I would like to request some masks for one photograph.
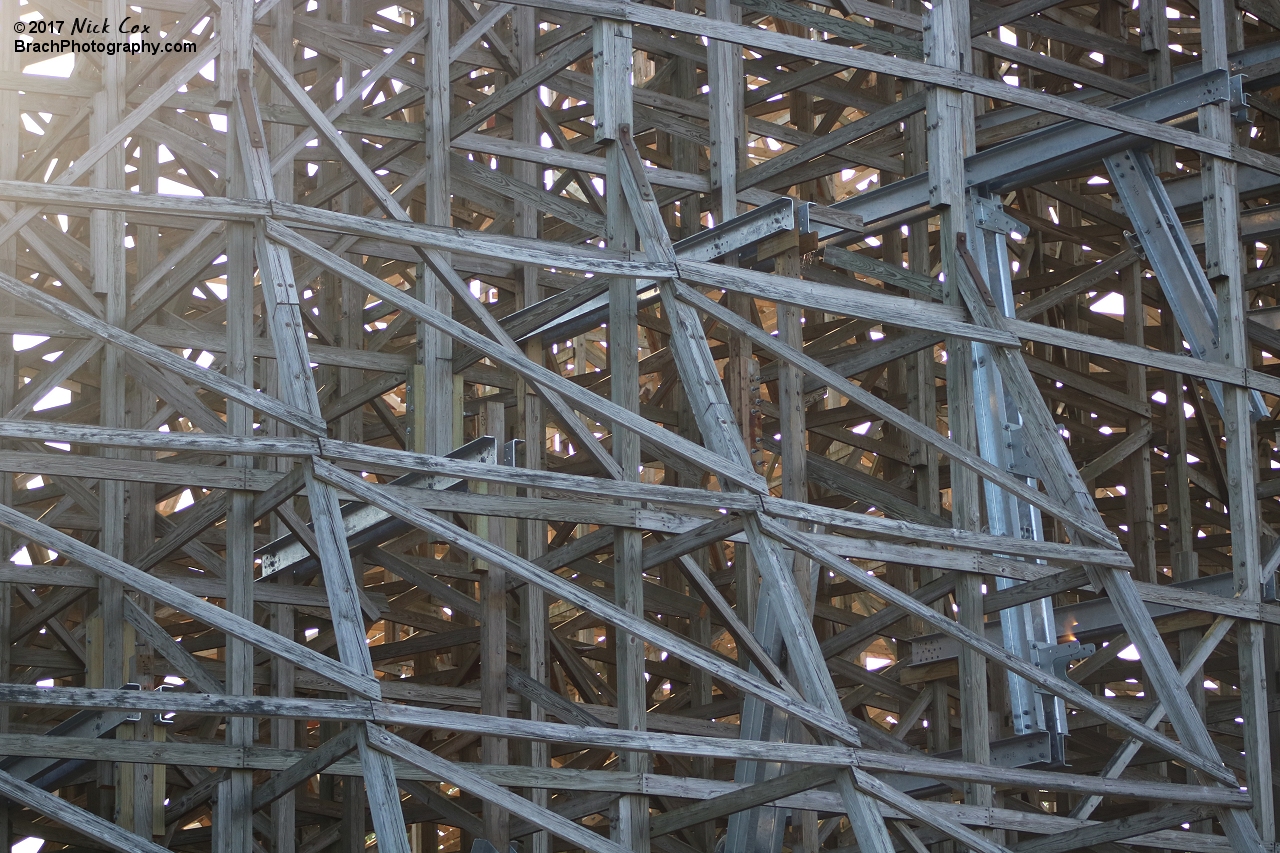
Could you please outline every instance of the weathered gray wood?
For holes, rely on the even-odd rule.
[[[444,818],[441,822],[459,827],[477,837],[482,837],[484,833],[483,824],[479,819],[455,803],[453,799],[440,793],[436,786],[409,779],[402,771],[398,777],[397,782],[400,787],[436,810]]]
[[[120,827],[35,786],[15,778],[6,772],[0,770],[0,793],[15,802],[19,803],[96,842],[121,853],[164,853],[166,848]]]
[[[1029,320],[1057,305],[1077,294],[1093,288],[1102,283],[1115,273],[1136,260],[1137,254],[1131,249],[1127,249],[1107,260],[1093,266],[1043,295],[1018,308],[1017,313],[1018,319]]]
[[[705,602],[711,606],[755,665],[770,676],[774,683],[784,690],[792,689],[784,673],[760,644],[754,633],[744,624],[692,558],[686,554],[677,559],[682,572]]]
[[[1080,518],[1075,510],[1060,503],[1050,503],[1045,496],[990,464],[977,455],[883,402],[858,386],[812,359],[733,317],[730,313],[686,286],[676,285],[681,299],[749,335],[757,345],[770,350],[790,361],[896,426],[944,451],[958,463],[1055,516],[1069,518],[1090,530],[1098,530],[1098,525]]]
[[[1126,839],[1205,818],[1212,814],[1212,810],[1204,807],[1168,808],[1088,826],[1058,834],[1022,842],[1012,848],[1015,853],[1061,853]]]
[[[796,676],[807,698],[826,713],[838,714],[842,707],[826,669],[811,624],[803,620],[807,610],[789,573],[783,567],[780,551],[762,535],[758,520],[751,514],[744,519],[744,528],[761,575],[762,587],[769,596],[761,621],[768,623],[774,617],[781,628]],[[727,395],[720,382],[701,325],[688,307],[676,302],[672,282],[661,282],[660,286],[664,307],[672,318],[672,344],[675,360],[705,442],[727,460],[748,467],[751,461],[735,427],[736,420]],[[846,775],[836,778],[850,819],[868,850],[887,850],[892,845],[880,816]],[[658,207],[634,156],[628,174],[629,201],[635,209],[648,209],[647,221],[653,223]],[[666,233],[657,233],[656,225],[650,228],[649,237],[666,245],[666,254],[675,257]],[[766,643],[774,638],[766,633]],[[860,744],[860,738],[848,742]]]
[[[283,775],[312,754],[303,751],[262,748],[229,748],[214,745],[126,741],[97,741],[89,738],[43,737],[5,735],[0,740],[7,754],[63,758],[108,757],[121,762],[146,763],[165,761],[177,764],[201,764],[272,771]],[[472,765],[468,768],[485,779],[507,786],[536,785],[620,792],[635,792],[706,800],[745,790],[748,786],[705,780],[701,784],[677,777],[645,776],[597,771],[554,769],[533,773],[524,768]],[[780,797],[780,802],[824,809],[839,808],[837,794],[813,791],[806,795]],[[401,786],[412,793],[418,789],[411,783],[423,780],[438,781],[442,777],[402,762],[396,766]],[[339,759],[327,767],[327,774],[356,776],[363,771],[355,759]],[[1089,824],[1054,817],[1048,821],[1029,825],[1045,833]],[[1039,777],[1062,778],[1070,791],[1080,789],[1072,783],[1090,778],[1040,773]],[[958,811],[954,816],[965,823],[980,823],[991,819]],[[1135,786],[1121,784],[1114,786],[1120,796]],[[838,759],[826,765],[828,773],[840,770]],[[1015,783],[1034,787],[1039,783],[1022,781],[1020,772]],[[1179,786],[1163,785],[1163,789],[1178,790]],[[471,825],[479,826],[479,821],[473,816]]]
[[[139,634],[182,673],[183,677],[189,680],[200,690],[207,693],[225,693],[224,685],[209,673],[196,657],[186,650],[165,631],[155,623],[151,616],[131,600],[125,600],[124,605],[124,616]]]
[[[237,400],[291,424],[310,434],[316,435],[324,432],[323,425],[313,418],[296,411],[267,395],[256,392],[215,372],[200,367],[136,336],[45,294],[6,275],[0,275],[0,289],[22,301],[34,305],[55,316],[72,323],[98,338],[128,351],[149,362],[186,378],[221,395]]]
[[[595,853],[621,853],[628,849],[606,839],[545,809],[535,806],[517,795],[487,781],[461,766],[443,759],[382,729],[366,724],[369,743],[389,756],[393,756],[440,776],[489,802],[499,805],[539,827]]]
[[[684,281],[748,294],[754,297],[776,301],[789,301],[795,304],[891,324],[900,323],[909,318],[912,327],[1003,346],[1017,346],[1017,340],[1010,334],[982,329],[968,322],[963,311],[953,307],[921,302],[903,297],[863,290],[855,290],[746,270],[729,271],[718,265],[704,262],[679,260],[676,264],[679,276]]]
[[[913,113],[924,109],[924,97],[918,95],[905,98],[891,105],[850,123],[834,132],[817,137],[812,141],[792,149],[785,154],[773,157],[768,162],[744,171],[737,176],[737,187],[739,191],[758,185],[784,173],[789,169],[846,145],[853,144],[864,137],[889,125],[898,123]]]
[[[823,251],[822,257],[823,261],[849,271],[873,277],[888,284],[897,285],[927,296],[940,296],[940,290],[932,279],[860,254],[828,245]]]
[[[1235,846],[1276,841],[1276,805],[1272,787],[1272,741],[1274,726],[1269,717],[1269,704],[1274,693],[1266,678],[1269,641],[1261,624],[1247,623],[1239,626],[1237,634],[1244,749],[1253,758],[1246,765],[1246,782],[1254,800],[1250,813],[1222,814],[1223,829]],[[1247,366],[1251,361],[1245,314],[1248,298],[1244,290],[1236,165],[1229,160],[1207,158],[1202,167],[1207,273],[1217,292],[1222,361],[1233,366]],[[1261,595],[1258,505],[1255,496],[1258,472],[1249,391],[1223,388],[1222,412],[1226,451],[1233,570],[1238,597],[1256,602]],[[1229,67],[1228,49],[1239,44],[1228,6],[1211,4],[1203,11],[1201,62],[1205,72]],[[1182,738],[1194,742],[1204,755],[1214,748],[1200,718],[1165,684],[1159,694],[1169,705],[1169,717]],[[1206,138],[1230,142],[1234,137],[1229,108],[1210,104],[1198,112]],[[1167,679],[1173,665],[1161,659],[1157,674]]]
[[[1211,362],[1200,361],[1189,356],[1171,354],[1080,333],[1019,320],[1009,320],[1004,324],[1007,329],[1025,340],[1120,360],[1159,369],[1183,373],[1240,387],[1259,390],[1272,395],[1280,390],[1259,372]]]
[[[1027,787],[1183,802],[1199,802],[1210,805],[1247,806],[1248,794],[1224,788],[1114,779],[1044,771],[1002,768],[864,749],[806,744],[785,744],[652,732],[630,732],[515,719],[492,720],[480,715],[393,704],[332,700],[261,697],[252,698],[171,693],[164,694],[78,688],[39,688],[9,684],[0,691],[2,700],[37,706],[54,706],[74,700],[77,707],[144,710],[204,714],[277,715],[301,719],[374,722],[381,725],[439,728],[476,733],[503,731],[512,737],[526,737],[607,748],[617,746],[694,755],[721,755],[839,766],[856,766],[869,770],[908,773],[934,779],[940,775],[999,783],[1000,778]]]
[[[52,528],[30,519],[10,507],[0,506],[0,525],[53,549],[90,568],[97,574],[112,579],[153,599],[187,613],[211,626],[243,639],[266,651],[290,656],[297,663],[310,671],[348,687],[359,695],[378,696],[376,680],[369,676],[364,676],[309,649],[279,636],[191,594],[181,590]]]
[[[505,680],[508,687],[566,722],[575,722],[582,725],[602,726],[601,721],[595,717],[587,710],[567,700],[521,671],[512,667],[508,667]]]
[[[765,520],[764,524],[769,534],[808,555],[886,600],[894,603],[976,650],[990,660],[996,661],[1047,690],[1093,712],[1149,744],[1187,761],[1213,778],[1227,781],[1224,768],[1163,736],[1156,735],[1126,715],[1099,701],[1090,693],[1071,682],[1052,676],[910,598],[877,578],[865,574],[828,550],[792,533],[774,522]]]
[[[361,725],[353,725],[344,730],[338,737],[329,740],[268,780],[266,784],[256,786],[253,792],[252,807],[255,811],[264,808],[313,776],[323,771],[338,760],[356,750],[363,733]]]
[[[518,98],[556,74],[564,67],[572,64],[591,50],[591,38],[584,34],[566,41],[548,53],[538,64],[527,70],[498,91],[465,113],[454,118],[450,124],[450,135],[455,138],[473,129],[479,124]]]
[[[338,258],[288,230],[269,223],[267,228],[272,237],[298,249],[321,261],[334,271],[356,280],[371,293],[412,313],[422,321],[454,337],[537,384],[549,388],[603,420],[611,420],[698,464],[733,478],[754,482],[755,476],[729,465],[703,449],[666,431],[598,396],[584,391],[561,376],[531,362],[520,352],[489,341],[449,318],[443,317],[433,309]]]
[[[674,254],[662,223],[653,219],[651,206],[634,204],[634,171],[638,165],[631,133],[635,112],[632,101],[633,45],[631,25],[597,20],[592,24],[594,92],[598,106],[594,140],[606,143],[606,238],[610,249],[629,252],[641,246],[647,255],[673,261]],[[628,412],[639,413],[640,404],[638,313],[636,281],[616,277],[609,282],[609,360],[611,401]],[[619,729],[645,730],[648,699],[643,638],[625,631],[615,632],[615,682]],[[646,602],[640,532],[626,527],[615,527],[613,584],[615,605],[643,621]],[[624,796],[618,799],[616,821],[611,821],[611,840],[638,853],[649,853],[650,810],[648,797]],[[641,478],[641,437],[615,422],[611,450],[623,481],[634,482]],[[643,774],[651,767],[648,755],[628,751],[620,756],[621,770]]]
[[[630,6],[608,0],[548,0],[544,7],[574,14],[591,14],[739,43],[758,49],[775,50],[819,61],[824,61],[967,92],[1122,131],[1140,133],[1146,137],[1179,145],[1276,174],[1280,168],[1271,157],[1152,122],[1121,117],[1109,111],[980,77],[968,72],[855,50],[723,21],[711,22],[702,17],[648,6]],[[520,0],[533,6],[531,0]]]
[[[502,552],[477,537],[417,509],[324,462],[316,465],[317,476],[463,549],[474,556],[504,565],[509,572],[562,598],[584,607],[615,625],[633,633],[713,672],[720,678],[785,709],[836,735],[856,742],[858,738],[852,727],[754,677],[666,630],[638,618],[599,597],[586,592],[556,575],[542,572],[519,558]]]
[[[829,767],[814,767],[787,774],[682,808],[667,812],[653,821],[651,829],[654,835],[664,835],[706,820],[745,810],[753,806],[771,802],[787,795],[802,792],[834,780],[839,771]]]
[[[304,463],[303,474],[312,516],[312,525],[341,664],[373,682],[373,697],[381,696],[367,643],[363,609],[367,599],[355,574],[338,499],[329,484],[314,477],[313,463]],[[319,412],[320,403],[309,367],[306,339],[298,315],[298,298],[287,255],[279,245],[258,239],[259,263],[273,270],[264,279],[264,290],[271,290],[266,302],[274,308],[271,318],[279,362],[289,367],[287,396],[306,412]],[[362,737],[358,742],[362,767],[365,771],[365,788],[379,845],[390,853],[409,853],[407,833],[390,762],[384,754],[370,749]],[[275,197],[265,148],[246,145],[246,139],[255,137],[251,127],[239,137],[252,195],[266,199]],[[304,93],[299,100],[297,83],[261,40],[255,40],[252,48],[287,97],[310,115],[317,109]],[[349,788],[345,803],[358,815],[362,814],[357,793]],[[314,124],[321,133],[330,126],[322,115]],[[248,111],[240,111],[240,130],[249,119]],[[351,836],[363,841],[363,832]],[[392,200],[391,207],[404,215]]]
[[[888,844],[920,851],[942,843],[994,853],[1015,839],[1029,849],[1132,846],[1214,853],[1267,850],[1266,782],[1271,696],[1259,651],[1280,610],[1259,596],[1275,508],[1254,485],[1259,448],[1238,413],[1196,404],[1197,427],[1186,436],[1183,383],[1222,381],[1231,402],[1280,389],[1258,352],[1280,345],[1243,307],[1240,272],[1250,299],[1274,301],[1268,231],[1238,250],[1237,192],[1267,198],[1232,162],[1274,171],[1271,103],[1251,90],[1259,132],[1238,132],[1225,101],[1166,125],[1134,120],[1108,106],[1173,83],[1172,45],[1201,60],[1182,70],[1239,68],[1254,89],[1273,72],[1269,3],[1196,6],[1168,20],[1164,0],[1139,3],[1136,34],[1121,8],[1025,0],[1007,6],[842,0],[829,8],[779,0],[675,0],[675,5],[579,0],[427,4],[394,12],[327,0],[316,5],[104,0],[103,14],[132,13],[198,53],[80,58],[70,79],[24,74],[17,53],[0,61],[0,272],[76,318],[44,314],[0,288],[0,505],[14,514],[0,536],[0,752],[36,762],[91,761],[85,807],[174,849],[358,851],[371,816],[380,849],[440,853],[446,826],[506,848],[508,807],[535,809],[514,831],[530,853],[551,853],[547,814],[574,821],[608,809],[613,841],[672,853],[712,848],[730,810],[729,848],[742,853]],[[1202,183],[1208,249],[1230,361],[1195,362],[1118,232],[1127,221],[1078,161],[1003,200],[1030,232],[1007,243],[1019,319],[995,323],[968,292],[952,242],[978,224],[963,164],[976,148],[1036,137],[1051,150],[1067,118],[1133,136],[1165,171]],[[1118,665],[1141,686],[1071,708],[1067,763],[1079,762],[1077,725],[1114,724],[1130,736],[1097,776],[989,766],[1004,687],[980,649],[964,644],[961,665],[909,665],[898,651],[943,619],[981,635],[983,616],[1059,593],[1107,596],[1143,658],[1118,663],[1127,632],[1072,673],[1089,686]],[[971,346],[999,363],[1051,469],[1041,487],[981,462],[969,414]],[[822,233],[783,232],[709,265],[680,261],[671,243],[778,199],[817,202],[797,217]],[[983,534],[981,477],[1045,511],[1044,542]],[[930,183],[930,205],[867,226],[833,204],[905,176]],[[411,528],[349,555],[338,502],[374,499],[401,509]],[[253,551],[289,530],[320,555],[320,579],[254,578]],[[124,725],[111,740],[34,734],[80,710],[137,708],[174,726]],[[371,748],[364,722],[389,729],[450,761],[449,778]],[[1121,779],[1168,704],[1184,754]],[[359,749],[322,767],[318,801],[300,788],[252,814],[254,770],[270,794],[327,762],[344,728]],[[1231,599],[1152,582],[1194,578],[1196,559],[1237,568],[1243,593]],[[444,458],[486,430],[526,441],[503,466]],[[966,803],[918,801],[884,786],[884,774],[946,781]],[[996,808],[994,792],[1075,798],[1073,817]],[[1190,806],[1097,824],[1083,819],[1103,798]],[[440,794],[456,767],[496,787],[489,800]],[[849,562],[843,574],[773,540],[774,530]],[[12,797],[0,840],[46,825]],[[790,792],[786,764],[840,786]],[[453,481],[455,491],[388,484],[408,472]],[[1088,309],[1113,290],[1125,299],[1124,321]],[[304,720],[324,726],[319,752],[296,749]],[[612,50],[586,61],[586,31],[613,34]],[[525,336],[565,317],[573,342]],[[110,688],[135,680],[143,691],[26,686],[45,679]],[[46,0],[26,0],[23,20],[65,14]],[[404,827],[397,784],[423,822]],[[858,655],[887,653],[892,666],[871,672]],[[151,692],[169,674],[188,682],[178,693]],[[78,843],[71,829],[45,828],[50,843]],[[270,401],[306,426],[249,406]],[[1241,643],[1209,656],[1233,626]],[[159,193],[167,179],[203,196]],[[1154,629],[1147,608],[1178,610]],[[1174,168],[1173,146],[1202,155]],[[575,830],[598,846],[601,824]],[[960,748],[961,762],[922,755]],[[1253,793],[1237,791],[1219,756]],[[1021,582],[986,594],[993,577]]]
[[[219,47],[219,38],[215,35],[208,40],[195,56],[174,73],[169,79],[126,117],[103,133],[90,149],[76,159],[73,165],[59,174],[52,184],[56,186],[69,186],[93,168],[101,158],[118,145],[170,97],[213,58]],[[42,211],[38,205],[22,210],[0,227],[0,244],[4,243]]]
[[[255,45],[255,52],[263,66],[295,105],[307,115],[309,123],[336,151],[364,188],[391,219],[406,223],[408,216],[401,205],[387,190],[345,139],[319,110],[264,43],[259,38]],[[453,270],[446,259],[435,253],[419,248],[417,252],[436,277],[466,305],[491,337],[495,338],[508,351],[519,353],[519,349],[488,311],[471,299],[468,287]],[[580,446],[595,458],[605,471],[618,479],[621,472],[612,458],[605,454],[594,437],[574,415],[565,402],[554,392],[543,389],[546,399],[558,416],[562,426],[577,437]]]
[[[1170,718],[1176,729],[1202,759],[1194,765],[1201,771],[1227,785],[1234,784],[1234,775],[1223,766],[1218,766],[1219,757],[1203,721],[1183,700],[1184,691],[1176,669],[1146,609],[1140,606],[1134,580],[1128,572],[1098,570],[1095,581],[1105,585],[1130,636],[1147,661],[1148,675],[1159,696],[1168,697]],[[1039,456],[1047,486],[1063,500],[1073,500],[1084,511],[1100,519],[1090,492],[1070,465],[1070,457],[1019,353],[997,351],[994,356],[1011,394],[1018,400],[1029,442]],[[957,251],[966,261],[966,274],[959,277],[960,290],[976,320],[1000,328],[1006,324],[994,312],[988,311],[977,291],[985,286],[965,246],[960,244]],[[1259,830],[1240,814],[1223,813],[1223,822],[1235,844],[1246,846],[1253,843]],[[1249,490],[1245,499],[1252,501],[1253,491]]]

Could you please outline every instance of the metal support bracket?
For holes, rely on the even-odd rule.
[[[139,711],[130,711],[124,719],[129,722],[140,722],[143,714]],[[121,689],[127,691],[132,691],[139,692],[143,689],[140,683],[129,682],[124,684]]]
[[[1020,424],[1005,423],[1004,428],[1006,435],[1006,444],[1010,454],[1010,461],[1007,465],[1007,470],[1022,477],[1039,480],[1044,478],[1044,473],[1038,459],[1034,454]]]
[[[526,443],[523,439],[512,439],[503,445],[501,461],[500,464],[509,467],[521,467],[517,465],[517,455],[520,447]]]
[[[980,195],[972,196],[973,207],[973,221],[981,229],[1002,235],[1009,234],[1025,235],[1030,233],[1030,228],[1007,213],[1000,203]]]
[[[1230,79],[1230,102],[1233,120],[1236,124],[1244,125],[1249,123],[1248,112],[1248,99],[1244,89],[1244,75],[1233,75]]]
[[[1066,643],[1054,644],[1037,642],[1031,643],[1033,661],[1038,668],[1050,671],[1059,678],[1063,679],[1067,678],[1067,666],[1072,661],[1089,657],[1097,650],[1093,643],[1083,644],[1074,640]],[[1037,687],[1038,692],[1046,692]]]
[[[810,215],[810,210],[814,204],[810,202],[802,202],[795,205],[794,214],[795,229],[802,235],[815,232],[817,229],[811,224]]]
[[[154,724],[159,725],[172,725],[177,717],[177,712],[167,712],[163,711],[154,713]],[[162,693],[172,692],[176,689],[174,685],[168,684],[162,684],[155,687],[155,692]]]

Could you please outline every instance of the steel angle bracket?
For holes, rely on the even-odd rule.
[[[971,194],[970,198],[972,206],[974,223],[980,228],[994,233],[1010,235],[1029,235],[1031,228],[1010,215],[999,202],[981,195]]]
[[[1021,424],[1004,423],[1007,441],[1006,445],[1009,450],[1010,460],[1006,467],[1009,472],[1028,479],[1044,480],[1044,472],[1031,444],[1027,441]]]
[[[1062,644],[1032,643],[1033,661],[1038,668],[1051,672],[1061,679],[1067,679],[1067,666],[1072,661],[1090,657],[1096,650],[1094,643],[1083,644],[1076,639]],[[1047,692],[1037,686],[1038,692]]]
[[[1233,75],[1230,79],[1230,102],[1233,120],[1236,124],[1243,125],[1249,123],[1248,112],[1248,99],[1244,87],[1244,75]]]
[[[1036,642],[1031,643],[1031,658],[1038,668],[1051,672],[1060,679],[1067,680],[1067,667],[1070,662],[1091,656],[1097,650],[1093,644],[1083,644],[1076,640],[1060,644]],[[1051,736],[1049,741],[1053,766],[1066,766],[1066,756],[1065,739],[1068,733],[1065,719],[1054,721],[1061,724],[1049,732]],[[1057,704],[1057,697],[1037,685],[1034,691]]]
[[[517,464],[517,456],[526,441],[522,439],[512,439],[504,444],[500,464],[509,467],[522,467]]]
[[[802,235],[816,232],[817,228],[811,224],[810,215],[810,210],[814,204],[810,202],[801,202],[795,206],[794,217],[795,229]]]
[[[1146,254],[1141,242],[1136,234],[1125,229],[1123,236],[1128,245],[1140,259],[1146,260]]]
[[[1181,223],[1169,196],[1155,171],[1149,155],[1144,151],[1130,149],[1104,158],[1110,178],[1134,227],[1134,232],[1172,309],[1181,331],[1196,358],[1210,362],[1220,362],[1219,318],[1216,296],[1195,254],[1193,245]],[[1252,419],[1257,421],[1270,415],[1259,391],[1250,393]],[[1211,380],[1208,384],[1216,406],[1223,407],[1222,385]]]

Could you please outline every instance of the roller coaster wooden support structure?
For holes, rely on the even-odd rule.
[[[11,37],[0,61],[0,849],[309,853],[667,853],[1276,851],[1280,510],[1280,7],[1272,0],[671,0],[387,0],[0,0]],[[35,48],[55,21],[128,19],[154,49]]]

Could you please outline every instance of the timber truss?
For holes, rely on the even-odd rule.
[[[1280,451],[1280,105],[1280,6],[1273,0],[659,0],[0,0],[0,24],[130,16],[189,52],[36,54],[0,48],[0,831],[0,850],[261,853],[625,853],[1275,852]]]

